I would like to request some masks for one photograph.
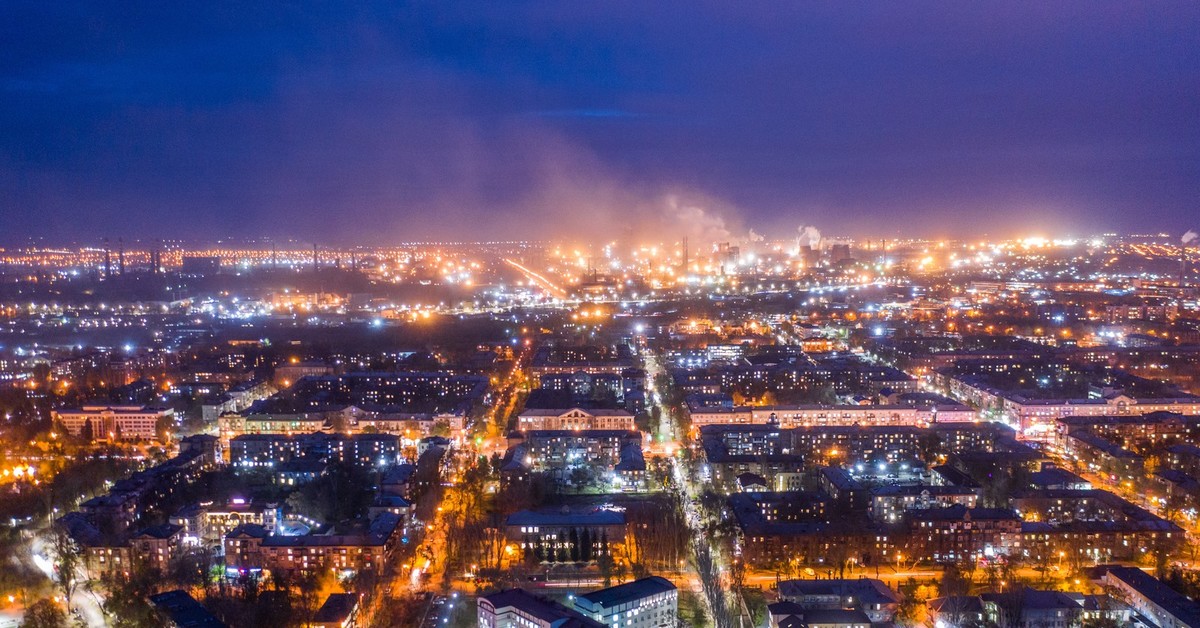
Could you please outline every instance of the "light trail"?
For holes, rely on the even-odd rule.
[[[544,276],[521,264],[512,259],[505,258],[505,262],[517,269],[545,290],[560,299],[567,299],[567,292]]]

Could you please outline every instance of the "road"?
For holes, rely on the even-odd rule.
[[[504,261],[525,275],[528,280],[560,300],[568,298],[568,292],[543,275],[525,266],[514,260],[506,258]]]
[[[690,544],[708,614],[712,617],[717,628],[735,628],[743,618],[740,613],[731,612],[726,594],[728,584],[723,576],[728,570],[722,567],[722,557],[719,548],[714,547],[708,535],[704,532],[702,515],[697,507],[700,488],[694,481],[696,475],[686,468],[677,455],[669,455],[671,471],[675,486],[671,493],[679,502],[689,529]],[[650,387],[651,404],[659,407],[661,414],[657,446],[663,450],[673,452],[684,445],[676,440],[676,436],[685,433],[681,426],[676,424],[675,416],[668,407],[662,405],[662,391],[654,390],[654,383],[658,375],[665,372],[657,356],[648,351],[643,351],[643,359]],[[744,606],[738,596],[738,606]]]
[[[72,596],[70,606],[73,610],[77,611],[88,627],[102,628],[108,625],[101,607],[100,595],[92,591],[86,590],[82,583],[76,587]],[[40,535],[35,534],[29,539],[30,550],[26,555],[31,556],[32,565],[44,573],[53,581],[55,577],[55,566],[51,558],[52,554]],[[82,581],[84,577],[82,573],[77,578]]]

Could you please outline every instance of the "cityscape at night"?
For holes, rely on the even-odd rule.
[[[1200,628],[1200,45],[1200,5],[1184,3],[375,3],[264,5],[16,2],[0,12],[0,409],[0,628],[122,627],[435,628]]]

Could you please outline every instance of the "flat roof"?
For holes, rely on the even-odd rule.
[[[611,510],[598,509],[584,512],[574,511],[565,512],[559,511],[537,511],[525,510],[516,512],[508,516],[505,522],[506,526],[570,526],[587,525],[591,526],[610,525],[625,525],[625,518],[623,513]]]
[[[651,576],[631,582],[577,596],[577,606],[581,601],[586,602],[586,606],[601,608],[609,608],[650,596],[676,590],[675,585],[663,578],[655,576]]]
[[[174,590],[153,595],[149,597],[150,602],[161,612],[169,618],[173,624],[182,628],[225,628],[226,624],[215,617],[188,593],[183,590]]]

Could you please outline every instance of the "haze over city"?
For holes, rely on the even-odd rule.
[[[1200,628],[1200,4],[1087,2],[367,2],[351,3],[0,3],[0,546],[0,628]]]
[[[779,237],[803,224],[858,237],[1088,235],[1105,232],[1185,231],[1200,195],[1200,9],[1193,3],[1005,3],[1001,6],[944,2],[779,5],[775,3],[347,3],[213,6],[207,3],[83,3],[46,7],[44,3],[10,2],[0,8],[0,32],[6,52],[0,66],[0,230],[9,244],[31,235],[73,242],[135,226],[142,237],[211,239],[247,235],[372,244],[427,239],[615,238],[627,224],[648,231],[695,229],[697,213],[739,238],[750,229]]]

